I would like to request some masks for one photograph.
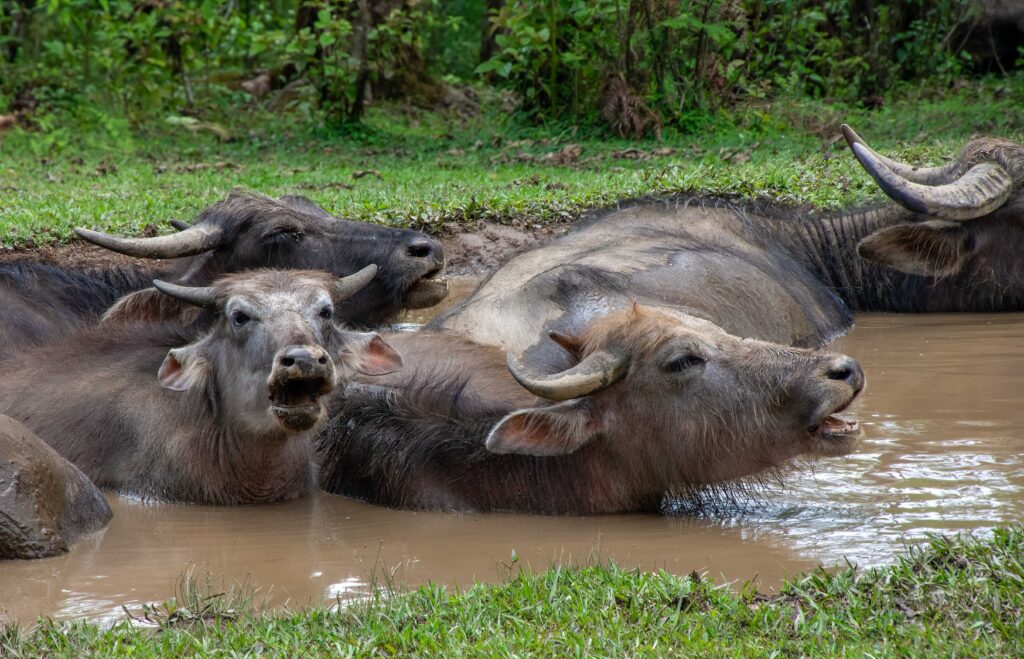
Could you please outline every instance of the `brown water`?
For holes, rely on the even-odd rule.
[[[646,569],[663,568],[681,574],[702,569],[721,581],[756,579],[763,588],[775,587],[782,578],[821,563],[834,564],[846,558],[863,565],[884,563],[927,532],[979,531],[1021,519],[1024,508],[1024,425],[1024,315],[872,315],[859,316],[857,328],[837,345],[861,359],[869,380],[867,392],[852,409],[865,426],[866,438],[856,454],[822,461],[789,479],[787,487],[697,518],[632,515],[585,518],[553,518],[499,514],[442,514],[393,511],[323,494],[279,505],[226,508],[147,504],[111,497],[115,517],[109,527],[77,546],[66,556],[41,561],[0,563],[0,606],[8,617],[27,621],[37,616],[112,618],[122,616],[121,607],[167,599],[181,573],[191,565],[231,581],[250,577],[272,604],[328,603],[368,590],[371,579],[392,575],[397,582],[412,585],[429,581],[466,585],[475,580],[497,580],[508,574],[513,551],[522,565],[538,570],[558,562],[583,563],[595,556]]]

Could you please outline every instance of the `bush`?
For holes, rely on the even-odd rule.
[[[535,119],[566,116],[603,118],[621,135],[659,131],[664,120],[688,131],[700,125],[702,116],[740,96],[760,96],[779,89],[818,97],[830,96],[871,101],[900,81],[923,76],[949,80],[959,75],[968,62],[952,38],[972,10],[970,0],[907,0],[887,3],[841,0],[821,3],[807,0],[705,0],[689,3],[660,0],[511,0],[493,15],[498,52],[476,69],[521,95],[524,114]]]

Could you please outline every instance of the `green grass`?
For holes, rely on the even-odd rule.
[[[895,565],[863,571],[849,567],[830,572],[819,570],[790,581],[777,596],[714,585],[695,574],[685,579],[668,574],[624,570],[614,566],[551,569],[539,575],[520,574],[499,585],[478,585],[460,593],[429,585],[404,594],[381,590],[375,598],[338,610],[253,613],[239,608],[252,597],[235,594],[205,599],[192,587],[181,601],[145,610],[155,629],[127,619],[107,629],[87,622],[61,623],[45,620],[30,630],[0,629],[0,654],[9,656],[190,655],[246,656],[267,654],[289,656],[366,654],[448,656],[544,655],[549,656],[749,656],[753,655],[876,656],[1019,656],[1024,649],[1024,527],[996,530],[991,539],[937,538],[897,558]]]
[[[166,233],[169,218],[188,219],[238,185],[269,194],[305,194],[341,216],[419,228],[438,234],[478,220],[530,224],[572,219],[585,209],[629,197],[676,192],[731,194],[832,208],[878,196],[872,183],[853,161],[842,142],[834,142],[840,122],[851,122],[874,146],[898,157],[933,164],[953,155],[972,133],[996,134],[1021,141],[1024,134],[1024,78],[1004,78],[942,92],[913,90],[875,111],[802,100],[752,103],[711,118],[704,131],[686,136],[667,131],[664,143],[623,141],[562,126],[525,127],[510,122],[494,107],[471,119],[386,108],[373,110],[361,135],[346,135],[304,126],[298,117],[243,115],[224,122],[235,139],[227,142],[158,120],[137,128],[93,112],[82,118],[49,121],[47,131],[12,130],[0,137],[0,242],[7,246],[65,241],[77,225],[135,235],[150,223]],[[639,161],[614,157],[614,152],[632,148],[647,152],[660,147],[675,149],[674,154]],[[578,160],[560,166],[542,158],[573,143],[583,148]]]

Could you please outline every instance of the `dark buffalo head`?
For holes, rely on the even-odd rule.
[[[366,325],[381,322],[403,308],[420,308],[434,305],[447,295],[448,285],[440,276],[444,266],[443,250],[439,242],[419,232],[338,219],[304,197],[284,197],[278,200],[250,193],[233,192],[225,199],[204,210],[193,224],[174,234],[150,238],[121,238],[81,228],[75,230],[81,238],[112,250],[140,258],[169,259],[186,258],[172,279],[183,285],[207,284],[226,273],[263,268],[320,270],[340,276],[349,275],[373,263],[380,267],[380,275],[350,300],[340,303],[337,313],[341,319]]]
[[[876,153],[850,127],[843,125],[844,135],[859,162],[888,196],[909,212],[901,222],[872,232],[858,244],[857,251],[864,258],[901,272],[947,279],[940,286],[966,289],[971,283],[1000,282],[1004,295],[1024,300],[1024,282],[1018,260],[1024,247],[1024,147],[1007,140],[991,138],[977,138],[968,143],[955,161],[939,167],[926,168],[909,166]]]
[[[177,391],[195,390],[213,392],[231,428],[242,428],[248,436],[277,436],[308,430],[324,416],[321,398],[335,386],[338,379],[357,371],[373,375],[393,371],[401,365],[398,356],[378,335],[348,331],[340,326],[334,310],[371,282],[377,268],[371,265],[348,277],[338,278],[323,272],[261,270],[225,276],[209,287],[186,287],[155,280],[154,286],[165,295],[212,312],[215,319],[207,332],[189,345],[170,350],[159,369],[158,379],[163,387]]]
[[[710,322],[685,315],[634,308],[599,319],[580,337],[551,336],[574,356],[575,366],[559,373],[541,374],[510,355],[509,368],[519,383],[534,394],[555,403],[510,413],[495,426],[485,443],[491,452],[554,455],[572,453],[593,442],[616,457],[610,462],[623,470],[622,480],[654,497],[674,488],[727,481],[761,472],[802,454],[837,455],[852,451],[860,427],[833,416],[848,407],[865,384],[859,363],[843,355],[784,346],[732,336]]]

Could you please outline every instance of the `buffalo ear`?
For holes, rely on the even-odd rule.
[[[178,321],[192,322],[200,315],[200,310],[196,307],[161,293],[155,288],[150,287],[129,294],[122,297],[104,313],[100,323],[115,324],[137,321],[156,322]]]
[[[202,353],[200,344],[192,344],[187,346],[170,350],[161,365],[158,372],[158,379],[161,386],[174,391],[185,391],[195,387],[205,380],[208,370],[208,364]]]
[[[941,277],[955,274],[960,271],[974,247],[973,237],[961,223],[939,220],[932,220],[919,223],[897,225],[876,231],[859,242],[856,252],[863,258],[908,274]]]
[[[400,354],[375,332],[366,333],[343,331],[344,347],[340,356],[340,361],[352,370],[366,375],[375,376],[385,375],[396,372],[402,368],[403,364]]]
[[[583,347],[582,340],[578,337],[560,332],[556,330],[549,330],[548,335],[552,340],[578,361],[581,359]]]
[[[521,454],[537,456],[554,456],[572,453],[588,443],[603,430],[603,422],[592,404],[583,399],[574,399],[546,407],[522,409],[505,416],[490,432],[484,444],[491,453],[506,454]]]

